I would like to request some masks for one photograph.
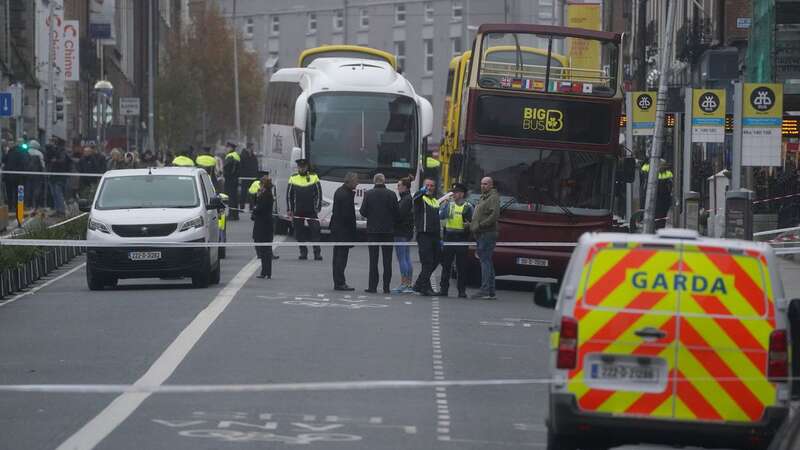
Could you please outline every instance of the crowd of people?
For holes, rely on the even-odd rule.
[[[463,184],[455,184],[450,192],[438,198],[436,182],[429,178],[424,179],[418,192],[411,192],[412,178],[403,178],[398,183],[398,194],[387,188],[385,176],[379,173],[374,175],[372,188],[365,192],[357,215],[355,207],[355,191],[359,183],[357,173],[348,173],[334,195],[330,225],[330,238],[335,244],[333,250],[332,270],[334,290],[353,291],[353,287],[347,284],[345,275],[351,244],[357,240],[357,216],[366,219],[367,241],[376,245],[369,245],[369,269],[367,293],[378,293],[379,283],[384,294],[418,293],[424,296],[448,296],[453,266],[455,265],[457,294],[459,298],[468,298],[466,289],[468,272],[467,263],[468,246],[474,242],[481,269],[481,288],[472,298],[496,300],[495,279],[492,258],[497,238],[497,222],[500,210],[499,196],[490,177],[482,178],[480,199],[474,206],[466,201],[468,190]],[[289,178],[287,193],[287,211],[293,226],[297,242],[311,242],[315,260],[322,260],[321,247],[312,243],[319,242],[321,225],[318,216],[322,206],[322,191],[319,178],[310,168],[308,160],[300,159],[297,163],[298,171]],[[249,190],[254,196],[253,221],[253,238],[255,242],[272,242],[273,236],[275,194],[269,176],[265,175],[257,183],[257,188]],[[258,246],[257,252],[262,264],[261,278],[271,278],[273,254],[270,246]],[[417,279],[413,281],[413,268],[410,242],[415,240],[421,266]],[[393,252],[396,256],[401,273],[399,287],[391,288],[393,273]],[[434,288],[431,279],[438,266],[442,267],[438,290]],[[300,245],[299,259],[308,260],[308,247]]]

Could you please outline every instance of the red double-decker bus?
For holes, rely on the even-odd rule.
[[[473,202],[477,199],[481,177],[492,176],[501,198],[501,213],[499,221],[499,242],[575,243],[585,231],[608,231],[612,226],[615,183],[620,177],[619,119],[623,98],[621,87],[621,34],[561,27],[520,24],[485,24],[479,27],[472,49],[469,75],[464,78],[463,95],[458,99],[460,111],[459,147],[448,161],[449,173],[469,186]],[[497,246],[494,258],[496,273],[561,279],[572,251],[572,246]]]

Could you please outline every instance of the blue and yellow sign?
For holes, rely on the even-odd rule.
[[[724,89],[692,89],[692,142],[714,142],[719,143],[724,142],[725,130],[726,92]]]

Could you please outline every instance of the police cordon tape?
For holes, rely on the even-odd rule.
[[[0,246],[73,246],[91,248],[127,248],[131,247],[189,248],[214,247],[265,247],[269,246],[274,248],[281,247],[313,246],[328,247],[346,246],[353,247],[388,246],[418,246],[417,242],[297,242],[208,242],[136,241],[114,242],[83,240],[28,239],[18,239],[0,238]],[[576,242],[497,242],[495,246],[504,247],[576,247]],[[476,242],[467,242],[441,241],[443,246],[475,246]]]
[[[0,392],[84,394],[112,394],[135,393],[166,394],[225,393],[301,392],[322,391],[388,390],[407,389],[427,389],[439,387],[477,387],[522,386],[578,383],[578,379],[569,380],[562,378],[530,378],[528,379],[499,379],[435,381],[421,380],[377,380],[251,384],[213,384],[191,385],[101,384],[14,384],[0,385]],[[666,382],[690,382],[713,381],[721,383],[735,383],[751,381],[764,381],[763,377],[670,377],[665,377]],[[778,381],[793,381],[799,377],[786,377]]]

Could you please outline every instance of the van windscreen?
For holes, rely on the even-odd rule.
[[[168,175],[142,175],[140,176],[123,176],[106,178],[102,183],[95,207],[101,210],[124,209],[162,208],[191,208],[199,206],[199,198],[196,187],[196,181],[194,176]]]

